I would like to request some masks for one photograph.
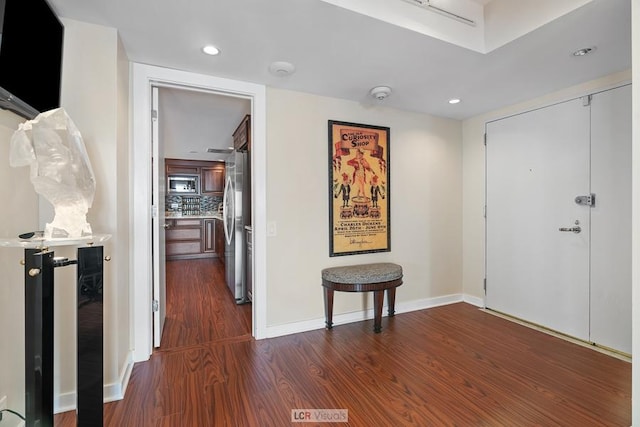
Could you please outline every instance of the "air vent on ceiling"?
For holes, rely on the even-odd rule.
[[[222,149],[212,148],[208,148],[207,151],[209,153],[214,153],[225,154],[230,153],[234,150],[230,149]]]

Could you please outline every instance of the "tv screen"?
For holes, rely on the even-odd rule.
[[[27,118],[33,118],[37,113],[60,107],[60,87],[64,28],[46,0],[0,0],[0,106],[14,111]]]

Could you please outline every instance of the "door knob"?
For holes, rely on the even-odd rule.
[[[581,232],[581,228],[580,226],[577,226],[573,227],[563,227],[559,228],[559,231],[564,232],[572,232],[577,234]]]
[[[165,223],[163,226],[164,229],[166,229],[170,228],[170,225]]]

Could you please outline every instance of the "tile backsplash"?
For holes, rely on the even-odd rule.
[[[218,207],[222,202],[222,197],[214,196],[195,196],[191,195],[187,196],[173,195],[167,195],[165,201],[166,211],[174,214],[179,213],[186,215],[191,214],[197,214],[198,208],[200,214],[210,213],[217,211]],[[183,206],[188,207],[190,211],[186,212],[183,212]],[[199,206],[197,202],[199,198]]]

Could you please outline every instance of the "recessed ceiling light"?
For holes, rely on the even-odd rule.
[[[451,104],[457,104],[461,102],[461,100],[457,98],[453,98],[448,101]]]
[[[595,47],[590,47],[586,48],[582,48],[575,51],[574,51],[572,55],[578,57],[587,55],[591,53],[595,50]]]
[[[218,55],[220,52],[220,50],[214,46],[212,45],[207,45],[203,47],[202,50],[205,54],[212,55]]]
[[[295,66],[289,62],[281,61],[277,61],[270,64],[269,68],[269,72],[274,75],[283,77],[284,76],[292,75],[295,71]]]

